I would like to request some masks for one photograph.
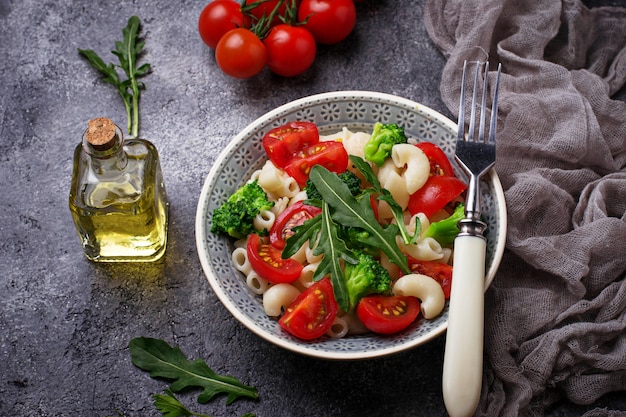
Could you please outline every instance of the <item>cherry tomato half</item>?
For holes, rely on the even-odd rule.
[[[455,176],[453,168],[449,160],[443,150],[435,144],[430,142],[420,142],[415,145],[422,150],[429,160],[431,168],[431,175]]]
[[[299,295],[289,306],[283,315],[279,320],[279,326],[294,336],[304,340],[309,340],[317,338],[323,335],[332,326],[338,310],[338,305],[334,298],[332,285],[327,277],[312,285]]]
[[[322,212],[320,208],[304,204],[302,201],[298,201],[290,206],[280,214],[271,227],[269,235],[270,243],[276,248],[281,250],[285,247],[286,239],[293,235],[293,229],[298,226],[303,224],[305,221],[317,216]]]
[[[452,282],[452,274],[453,266],[439,262],[418,260],[408,256],[408,261],[409,267],[413,273],[416,273],[426,275],[436,280],[442,287],[446,299],[449,300]]]
[[[290,258],[282,260],[281,251],[277,249],[268,242],[267,238],[262,238],[256,234],[250,234],[247,246],[247,254],[252,267],[257,274],[262,278],[274,284],[281,283],[292,283],[300,276],[303,266],[298,262]]]
[[[366,328],[373,332],[381,334],[393,334],[405,329],[416,319],[420,311],[420,302],[416,297],[406,296],[398,296],[370,295],[362,298],[357,306],[356,311],[360,320]]]
[[[263,137],[262,143],[268,157],[274,165],[280,168],[284,168],[291,160],[295,154],[308,147],[319,142],[319,133],[317,127],[314,123],[299,121],[294,121],[272,129]]]
[[[301,187],[305,185],[307,179],[308,179],[311,168],[315,165],[322,165],[331,172],[340,173],[345,171],[348,165],[348,155],[342,143],[333,141],[324,141],[308,147],[295,156],[293,160],[285,167],[285,171],[298,182]]]
[[[334,44],[339,42],[346,38],[352,31],[356,22],[356,9],[352,0],[302,0],[298,12],[298,21],[302,22],[306,20],[304,27],[311,32],[318,43],[323,44]]]
[[[271,71],[278,75],[285,77],[290,77],[299,75],[306,71],[313,64],[316,54],[316,43],[312,34],[307,30],[300,26],[293,26],[285,24],[279,24],[271,29],[263,42],[267,48],[268,56],[268,66]]]
[[[263,43],[253,32],[248,29],[242,28],[237,28],[231,30],[224,34],[218,43],[215,52],[216,61],[219,67],[228,75],[235,78],[249,78],[259,73],[267,65],[267,52]]]
[[[412,215],[421,212],[430,218],[435,213],[443,208],[455,198],[459,196],[462,192],[466,190],[467,186],[463,181],[453,176],[447,176],[435,175],[429,177],[426,183],[418,190],[410,196],[408,204],[408,209]]]
[[[211,49],[215,49],[221,37],[229,31],[238,27],[242,27],[243,17],[239,3],[233,0],[214,0],[207,5],[202,11],[199,17],[198,26],[199,33],[202,39]]]

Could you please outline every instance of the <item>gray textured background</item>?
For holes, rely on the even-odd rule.
[[[224,397],[203,407],[195,403],[196,391],[179,397],[194,410],[214,416],[237,416],[249,411],[262,416],[445,416],[440,390],[444,337],[412,351],[384,359],[346,363],[321,361],[281,350],[250,333],[222,307],[206,281],[197,258],[194,234],[195,209],[203,181],[218,153],[236,133],[263,113],[294,99],[321,92],[352,89],[372,90],[405,96],[450,116],[439,97],[440,72],[445,61],[427,37],[422,22],[422,1],[372,0],[359,4],[357,28],[341,45],[320,48],[314,67],[302,76],[285,80],[266,71],[249,81],[229,79],[217,67],[212,53],[197,35],[197,17],[207,1],[141,1],[0,0],[0,319],[0,416],[108,416],[119,410],[126,416],[158,416],[150,397],[167,386],[131,365],[127,345],[132,338],[140,336],[158,337],[178,346],[191,358],[203,358],[217,372],[230,374],[259,389],[260,401],[238,401],[226,407]],[[142,61],[153,65],[141,103],[140,136],[151,140],[158,148],[171,205],[169,243],[164,259],[152,265],[97,265],[85,260],[67,207],[72,154],[90,117],[107,116],[124,126],[125,112],[115,89],[102,81],[75,49],[88,47],[113,62],[111,51],[130,15],[140,16],[147,47]],[[549,411],[550,416],[576,416],[595,406],[626,410],[624,399],[615,394],[587,407],[564,403]]]

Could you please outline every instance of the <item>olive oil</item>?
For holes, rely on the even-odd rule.
[[[164,255],[167,239],[168,211],[169,206],[161,172],[157,150],[149,141],[141,139],[124,140],[121,130],[108,119],[100,118],[90,121],[82,141],[75,149],[72,181],[69,199],[70,210],[86,256],[93,261],[104,262],[153,261]]]

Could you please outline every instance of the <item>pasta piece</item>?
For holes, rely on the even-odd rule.
[[[300,292],[294,285],[283,283],[270,286],[263,294],[263,305],[265,313],[269,316],[274,317],[280,316],[283,310],[287,308],[291,303],[300,293]]]
[[[264,294],[271,286],[270,282],[260,277],[256,272],[252,270],[246,277],[246,284],[255,294],[260,295]]]
[[[405,183],[407,194],[413,194],[425,184],[430,175],[430,163],[428,158],[422,150],[415,146],[407,143],[408,144],[397,144],[392,147],[391,159],[396,167],[401,170],[401,175]]]
[[[273,211],[269,210],[262,210],[255,218],[253,221],[253,225],[256,230],[270,230],[275,221],[276,217]]]
[[[282,170],[276,167],[269,159],[264,165],[259,173],[258,182],[259,184],[267,193],[272,195],[275,199],[279,199],[281,197],[292,197],[300,192],[300,188],[296,181]]]
[[[363,132],[355,132],[344,138],[343,143],[344,147],[349,155],[353,155],[358,156],[364,159],[364,151],[365,145],[370,138],[370,134]]]
[[[428,261],[439,260],[444,257],[443,249],[439,243],[434,239],[430,237],[419,240],[415,244],[407,245],[398,236],[397,241],[399,247],[402,252],[418,260]]]
[[[314,284],[313,276],[319,265],[319,261],[315,263],[310,263],[304,266],[302,270],[301,274],[297,281],[296,280],[297,284],[303,288],[307,288]]]
[[[329,337],[336,338],[341,338],[345,336],[348,332],[349,328],[348,324],[342,317],[336,316],[330,328],[326,333]]]
[[[430,277],[422,274],[409,274],[401,277],[397,280],[393,286],[393,293],[396,295],[417,297],[421,302],[421,310],[422,314],[426,319],[430,319],[436,317],[443,311],[445,304],[445,296],[442,287],[437,281]]]
[[[231,255],[231,259],[234,266],[237,270],[241,272],[245,275],[249,275],[252,271],[252,267],[249,261],[246,248],[245,246],[243,247],[239,247],[235,248]]]

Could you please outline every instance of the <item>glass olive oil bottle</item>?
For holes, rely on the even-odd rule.
[[[90,121],[81,143],[75,149],[69,202],[70,210],[86,256],[90,260],[104,262],[153,261],[163,256],[166,247],[169,206],[161,172],[157,150],[149,141],[141,139],[124,140],[121,130],[110,119],[98,118]]]

